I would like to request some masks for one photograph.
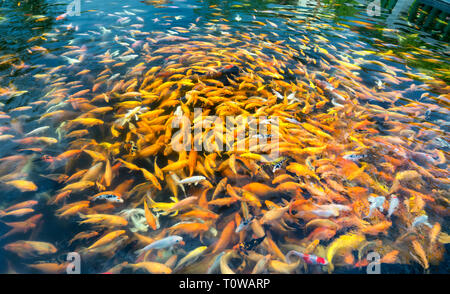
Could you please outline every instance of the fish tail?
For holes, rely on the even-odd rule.
[[[155,207],[157,203],[150,197],[147,195],[147,198],[149,202],[148,204],[149,208],[153,208]]]
[[[125,117],[118,118],[114,123],[123,127],[125,124],[127,120],[128,119],[124,116]]]
[[[80,212],[78,212],[78,216],[83,219],[86,219],[87,217],[87,216]]]

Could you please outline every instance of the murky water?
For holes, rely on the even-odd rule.
[[[306,6],[299,6],[303,1],[81,1],[80,16],[64,15],[68,3],[52,1],[1,1],[0,12],[0,156],[0,209],[5,210],[0,216],[0,273],[65,272],[68,252],[80,252],[82,273],[101,273],[123,263],[138,264],[136,251],[156,240],[172,235],[183,236],[185,245],[151,251],[145,259],[167,265],[163,268],[189,273],[205,272],[220,252],[235,252],[228,264],[235,272],[251,273],[258,259],[268,254],[281,261],[291,249],[333,259],[335,273],[365,273],[364,253],[374,250],[382,256],[382,273],[448,273],[449,138],[449,45],[399,19],[395,28],[386,25],[386,12],[378,17],[368,17],[364,1],[309,1]],[[194,108],[201,108],[204,116],[215,114],[222,118],[238,115],[281,117],[280,158],[257,157],[256,152],[199,151],[195,160],[192,151],[172,151],[170,122],[179,111],[194,121]],[[105,225],[105,218],[92,219],[92,214],[123,215],[124,209],[142,209],[124,225],[115,220]],[[58,252],[48,252],[41,248],[32,256],[20,254],[33,250],[17,242],[22,239],[52,243]],[[205,257],[176,268],[173,256],[180,260],[198,246],[208,246]],[[311,266],[282,271],[269,261],[267,272],[327,272],[330,266]],[[268,240],[248,250],[251,257],[233,248],[236,244],[260,238],[261,229]],[[157,204],[181,201],[189,196],[198,197],[194,202],[182,207],[175,216],[167,206]],[[226,233],[250,216],[256,217],[251,225],[240,233]],[[384,209],[375,208],[371,217],[365,218],[375,197],[384,197]],[[386,216],[394,193],[399,197],[399,204],[392,216]],[[194,175],[204,177],[197,185],[175,183]],[[267,220],[267,211],[289,207],[289,211]],[[105,191],[117,198],[110,200],[93,200],[92,196]],[[92,245],[103,236],[116,231],[121,236],[111,236],[102,244]],[[135,265],[121,267],[122,272],[145,272]],[[342,236],[360,236],[345,245]],[[72,240],[80,232],[90,233],[84,239]],[[158,218],[159,228],[151,229],[152,218]],[[427,221],[412,225],[422,215],[428,215]],[[148,204],[151,217],[144,214],[144,200]],[[228,204],[214,203],[214,198],[229,200]],[[228,179],[228,187],[219,190],[224,178]],[[201,212],[213,213],[213,217],[200,216]],[[231,201],[234,190],[239,200]],[[162,169],[160,179],[155,163]],[[28,265],[45,263],[35,269]],[[325,207],[340,204],[346,208]],[[23,206],[8,209],[19,202]],[[191,222],[185,228],[180,221]],[[157,271],[154,265],[146,271]]]

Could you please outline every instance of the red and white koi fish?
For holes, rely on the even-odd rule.
[[[304,261],[308,264],[310,264],[317,265],[315,264],[323,265],[327,265],[328,263],[329,262],[325,259],[314,255],[306,254],[294,250],[290,250],[286,256],[288,263],[291,263],[290,259],[291,255],[295,255],[298,256]]]

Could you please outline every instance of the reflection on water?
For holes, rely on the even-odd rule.
[[[82,273],[175,272],[196,273],[233,271],[242,273],[263,272],[278,273],[365,272],[365,254],[375,250],[382,258],[382,273],[448,272],[448,178],[449,126],[448,45],[408,25],[401,17],[395,21],[397,29],[386,27],[387,11],[379,17],[368,17],[365,1],[182,1],[129,1],[81,1],[81,16],[65,16],[67,2],[55,1],[2,1],[0,11],[0,141],[3,145],[0,151],[0,272],[65,272],[68,252],[78,252],[82,258]],[[266,140],[264,152],[247,143],[246,151],[175,151],[170,143],[178,135],[170,126],[176,116],[185,115],[194,123],[194,108],[201,108],[205,117],[254,117],[280,133],[279,156],[272,158],[265,153],[275,138],[265,134],[257,138]],[[329,265],[298,266],[299,258],[285,259],[291,250],[325,258]],[[234,145],[220,132],[208,132],[213,127],[204,127],[204,140]],[[250,140],[251,132],[238,129],[231,139],[241,133],[243,141]],[[181,235],[185,244],[176,243],[167,236]],[[216,121],[215,126],[229,127]]]

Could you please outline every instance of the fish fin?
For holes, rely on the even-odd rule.
[[[165,216],[169,215],[170,212],[165,211],[163,212],[159,212],[159,215]]]
[[[144,248],[141,249],[137,250],[134,252],[134,253],[138,255],[138,260],[140,256],[144,251]]]
[[[157,203],[147,194],[147,198],[150,203],[148,203],[149,208],[153,208],[155,207]]]

